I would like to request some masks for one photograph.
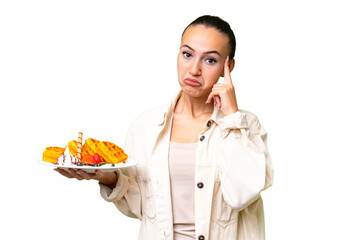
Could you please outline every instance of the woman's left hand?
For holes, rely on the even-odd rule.
[[[235,90],[231,79],[229,61],[229,57],[226,58],[224,65],[224,83],[215,83],[210,94],[206,102],[206,103],[210,103],[212,98],[213,100],[214,98],[214,104],[217,104],[218,106],[225,116],[234,113],[238,111],[238,108],[236,99]]]

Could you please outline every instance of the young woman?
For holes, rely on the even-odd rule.
[[[260,192],[273,184],[273,170],[267,147],[266,133],[256,116],[252,113],[238,108],[235,92],[230,73],[234,67],[235,37],[228,23],[217,17],[205,15],[190,23],[183,33],[177,61],[178,71],[178,79],[181,89],[169,104],[156,108],[140,115],[130,127],[126,142],[125,149],[130,158],[137,159],[140,163],[136,166],[112,173],[102,173],[88,174],[82,171],[59,172],[67,177],[80,179],[97,179],[100,184],[102,197],[109,202],[113,202],[122,213],[130,217],[139,218],[141,222],[139,239],[153,240],[162,239],[189,240],[187,239],[210,240],[236,239],[241,240],[264,239],[264,223],[263,206]],[[217,83],[220,76],[224,77],[224,83]]]

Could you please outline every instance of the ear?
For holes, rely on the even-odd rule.
[[[229,67],[230,73],[231,73],[235,66],[235,59],[234,58],[230,60],[229,63]],[[224,77],[224,70],[223,70],[220,76],[223,77]]]
[[[229,65],[230,73],[231,73],[235,66],[235,59],[234,58],[230,60],[229,64],[230,66]]]

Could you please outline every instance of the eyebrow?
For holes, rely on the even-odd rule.
[[[220,56],[222,55],[217,51],[215,50],[212,51],[208,51],[204,53],[206,54],[210,54],[214,53]],[[188,45],[186,44],[185,44],[180,47],[185,47],[191,49],[189,50],[196,51]]]

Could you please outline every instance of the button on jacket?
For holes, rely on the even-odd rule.
[[[196,156],[195,177],[195,218],[196,238],[208,240],[264,240],[264,222],[263,205],[260,192],[273,184],[273,170],[271,161],[267,148],[267,135],[256,116],[252,113],[244,110],[240,110],[227,116],[223,115],[220,109],[215,107],[212,116],[205,123],[202,131],[199,135],[199,139]],[[138,160],[139,164],[135,166],[117,171],[118,179],[116,187],[112,189],[105,185],[100,184],[100,194],[106,201],[113,202],[120,211],[127,216],[140,219],[141,223],[139,235],[139,240],[169,240],[173,239],[172,209],[169,178],[168,155],[173,111],[177,100],[180,96],[181,91],[170,103],[141,114],[130,127],[124,149],[130,158]]]

